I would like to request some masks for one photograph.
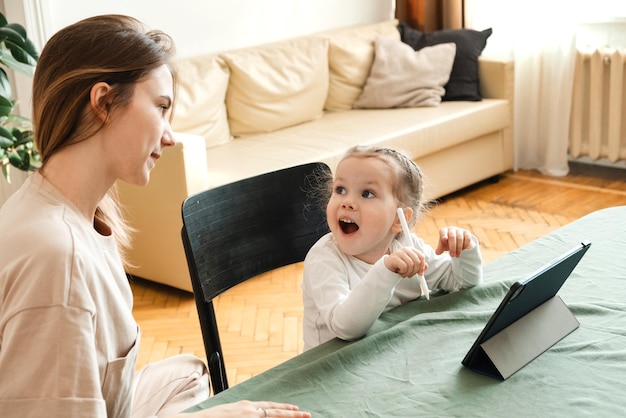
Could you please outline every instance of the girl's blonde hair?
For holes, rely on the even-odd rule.
[[[414,226],[420,214],[427,208],[423,201],[424,187],[423,175],[418,165],[403,153],[395,149],[372,146],[362,146],[358,145],[351,148],[346,151],[339,163],[348,158],[377,158],[389,165],[395,175],[394,181],[392,189],[395,197],[398,201],[399,206],[406,207],[410,207],[413,211],[413,216],[409,221],[409,226]],[[314,193],[322,208],[326,207],[332,193],[332,176],[326,173],[323,179],[317,179]]]
[[[110,115],[115,108],[123,108],[131,101],[136,83],[153,70],[163,65],[169,66],[175,81],[175,74],[171,64],[174,48],[172,39],[163,32],[147,30],[140,21],[128,16],[118,15],[103,15],[85,19],[64,28],[51,37],[44,47],[38,62],[33,80],[33,124],[36,146],[41,156],[43,168],[54,153],[68,146],[87,139],[100,130],[106,123],[87,110],[92,86],[99,82],[106,82],[112,87],[110,95],[102,101]],[[112,229],[123,256],[131,242],[130,235],[131,229],[123,219],[114,187],[108,193],[97,208],[95,221],[107,223]]]

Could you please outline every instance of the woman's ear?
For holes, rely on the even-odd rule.
[[[396,218],[392,226],[392,231],[397,233],[402,232],[402,225],[400,220],[398,216],[396,216]],[[413,216],[413,209],[409,207],[404,207],[406,208],[403,208],[404,215],[408,224],[410,225],[410,222]]]
[[[110,105],[110,101],[109,94],[111,90],[111,86],[105,82],[98,82],[91,88],[90,93],[90,106],[94,113],[102,122],[106,121],[109,115]]]

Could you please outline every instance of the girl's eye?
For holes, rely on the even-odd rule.
[[[367,198],[367,199],[375,197],[375,195],[372,191],[366,190],[362,192],[362,197]]]
[[[346,192],[344,187],[340,186],[337,186],[335,189],[335,193],[338,194],[342,195]]]

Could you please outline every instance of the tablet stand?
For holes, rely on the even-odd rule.
[[[508,378],[573,331],[579,327],[579,322],[558,295],[553,297],[498,333],[488,340],[481,344],[470,366],[475,371],[503,380]]]

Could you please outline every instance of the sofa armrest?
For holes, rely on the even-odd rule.
[[[502,142],[504,159],[503,163],[504,167],[516,169],[514,162],[514,95],[515,89],[514,62],[498,59],[479,57],[479,75],[481,95],[485,98],[500,99],[504,99],[509,102],[510,116],[511,123],[509,128],[504,129]]]
[[[118,186],[119,197],[129,223],[135,230],[132,247],[128,254],[128,258],[133,267],[128,269],[128,273],[182,289],[192,290],[181,240],[182,217],[181,210],[184,199],[208,187],[208,173],[205,142],[203,136],[187,134],[176,134],[176,145],[165,150],[157,165],[152,171],[150,183],[144,187],[131,186],[120,182]],[[150,261],[155,259],[169,260],[156,265]]]
[[[514,62],[496,59],[487,58],[483,57],[479,57],[479,71],[480,89],[481,95],[485,98],[491,98],[504,99],[508,100],[512,103],[514,96]]]
[[[166,172],[168,177],[171,176],[172,172],[176,172],[180,175],[184,175],[184,182],[186,189],[186,197],[202,191],[206,189],[209,182],[206,146],[206,142],[205,138],[199,135],[180,133],[175,133],[176,145],[170,150],[166,150],[162,158],[165,157],[164,165],[168,166],[158,172]]]

